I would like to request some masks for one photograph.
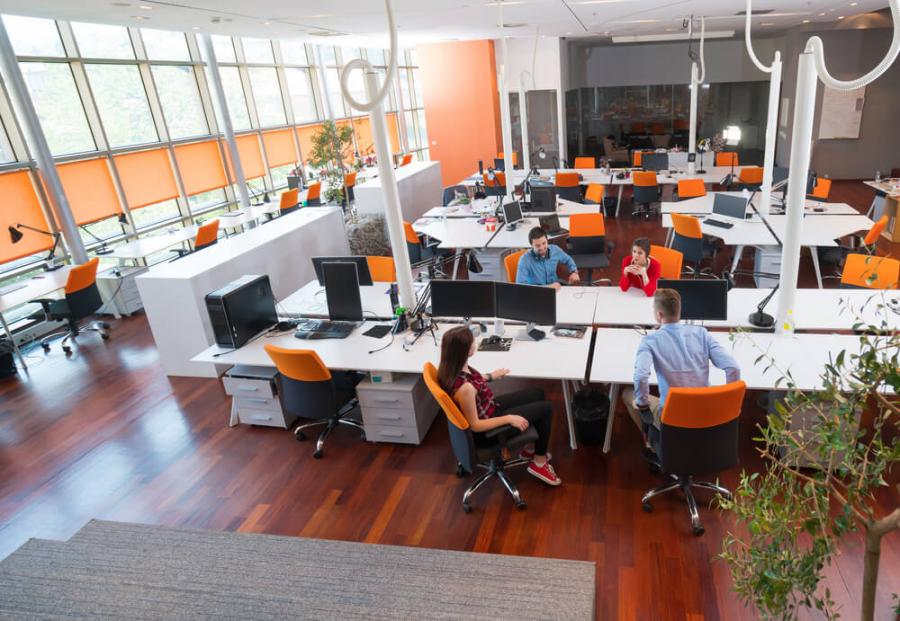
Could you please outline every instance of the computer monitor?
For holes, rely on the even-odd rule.
[[[532,185],[531,190],[531,211],[536,212],[556,212],[556,188],[553,186],[536,186]]]
[[[288,185],[288,189],[300,189],[300,184],[301,178],[297,175],[287,175],[286,180]]]
[[[533,285],[499,282],[495,282],[496,308],[496,317],[516,321],[523,321],[529,324],[556,325],[556,309],[557,293],[553,288]]]
[[[659,279],[657,289],[667,288],[676,290],[681,295],[681,320],[727,320],[727,300],[728,284],[726,280],[714,279],[693,279],[671,280]]]
[[[523,221],[524,219],[520,203],[517,201],[506,203],[502,207],[505,222],[508,224],[514,224]]]
[[[785,167],[773,167],[772,191],[784,190],[786,194],[789,178],[789,169]],[[817,181],[817,175],[813,170],[808,170],[807,177],[806,194],[812,194]]]
[[[504,171],[505,173],[505,162],[504,158],[494,158],[494,169],[500,171]]]
[[[356,266],[359,285],[366,286],[374,285],[372,279],[369,269],[367,258],[364,256],[333,256],[331,257],[313,257],[312,260],[317,279],[320,286],[326,286],[326,278],[322,267],[324,263],[335,262],[351,263]]]
[[[432,280],[430,284],[431,296],[432,316],[439,317],[466,318],[495,316],[495,305],[494,282],[490,281],[452,280]]]
[[[641,165],[645,170],[658,172],[660,171],[669,169],[669,159],[667,153],[644,153],[641,158]]]
[[[774,166],[772,172],[772,189],[779,189],[775,186],[780,186],[786,183],[789,173],[789,168],[785,167]]]
[[[744,196],[737,196],[720,193],[715,193],[712,211],[714,215],[727,217],[742,220],[746,217],[748,202],[748,198]]]
[[[341,262],[324,262],[322,268],[325,278],[325,287],[329,318],[333,321],[363,321],[363,314],[357,269],[355,263]]]

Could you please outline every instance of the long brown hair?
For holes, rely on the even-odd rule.
[[[449,329],[443,336],[441,346],[441,357],[438,372],[438,382],[444,390],[450,393],[457,377],[467,362],[474,337],[469,328],[465,326]]]

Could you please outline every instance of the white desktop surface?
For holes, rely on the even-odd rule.
[[[495,198],[486,198],[484,199],[474,199],[469,204],[453,205],[445,207],[433,207],[424,214],[422,218],[482,218],[487,213],[493,214],[498,203]],[[529,215],[548,215],[555,213],[561,216],[589,213],[599,213],[599,204],[584,204],[557,197],[557,212],[529,212]]]
[[[676,213],[699,215],[712,214],[715,194],[723,194],[733,196],[745,196],[749,198],[749,194],[739,191],[721,192],[709,193],[705,196],[687,199],[675,202],[661,202],[661,213],[665,214]],[[860,215],[856,209],[845,203],[829,203],[807,200],[804,205],[806,215]],[[773,201],[773,208],[777,205],[777,209],[781,210],[780,202]],[[817,207],[824,210],[820,212],[814,211]],[[758,200],[759,193],[755,200]],[[758,217],[754,214],[754,218]]]
[[[266,216],[275,215],[281,210],[278,202],[272,202],[272,203],[244,208],[240,208],[233,211],[221,214],[216,217],[219,221],[219,225],[221,229],[231,229],[240,227],[249,223],[255,222]]]
[[[833,247],[838,245],[835,240],[869,228],[874,224],[868,217],[857,213],[856,215],[835,215],[827,217],[812,217],[805,219],[801,231],[800,245],[807,246]],[[708,225],[701,221],[701,229],[704,235],[719,238],[727,245],[751,246],[778,245],[762,221],[755,220],[735,221],[735,225],[729,229]],[[771,215],[766,218],[775,233],[783,240],[786,234],[787,215]],[[671,214],[662,214],[662,224],[664,228],[672,228]]]
[[[440,204],[442,192],[441,166],[439,161],[415,162],[396,168],[394,172],[403,219],[409,221],[414,221],[434,205]],[[356,211],[361,214],[384,214],[384,194],[380,177],[373,177],[357,183],[354,189]]]
[[[485,224],[479,224],[476,218],[449,218],[445,220],[420,219],[414,222],[413,227],[416,232],[441,241],[438,247],[442,249],[453,248],[484,248],[494,235],[495,231],[487,231]]]
[[[49,294],[65,287],[68,275],[73,266],[64,266],[57,270],[38,274],[18,284],[25,284],[25,287],[0,296],[0,313],[29,302],[34,299],[45,297]]]
[[[113,252],[106,256],[114,258],[135,260],[147,257],[171,247],[195,239],[198,227],[192,225],[160,234],[138,239],[116,246]]]
[[[900,198],[900,179],[883,179],[879,181],[869,180],[862,182],[866,185],[876,190],[894,198]]]
[[[506,225],[499,225],[497,233],[488,244],[488,248],[499,249],[515,249],[530,248],[531,245],[528,240],[528,235],[531,229],[539,226],[539,221],[538,217],[532,216],[528,216],[512,231],[506,230]],[[561,228],[566,229],[569,227],[569,219],[566,215],[559,218]]]

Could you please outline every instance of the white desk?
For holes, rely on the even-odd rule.
[[[493,237],[497,231],[488,231],[485,224],[479,224],[476,218],[449,218],[445,220],[425,219],[416,220],[413,224],[415,232],[441,241],[437,248],[444,249],[461,249],[484,248]],[[497,225],[498,230],[503,225]]]
[[[120,260],[140,260],[176,245],[184,243],[194,239],[197,231],[197,226],[192,225],[169,231],[162,234],[141,238],[116,246],[113,252],[106,256],[112,257]]]
[[[428,210],[422,217],[427,218],[481,218],[488,214],[493,215],[498,202],[495,198],[473,199],[470,204],[452,205],[445,207],[434,207]],[[600,206],[596,204],[583,204],[558,197],[556,214],[563,216],[575,214],[599,213]],[[549,215],[552,212],[528,212],[532,216]]]
[[[227,229],[235,229],[251,223],[257,222],[264,217],[277,215],[280,210],[279,204],[273,201],[272,203],[242,208],[229,212],[224,213],[217,216],[220,228],[226,230],[227,235]]]
[[[313,280],[278,302],[277,307],[279,316],[291,318],[309,317],[316,318],[328,318],[327,298],[325,288],[319,284],[317,280]],[[361,302],[364,316],[366,320],[377,319],[388,320],[394,318],[389,295],[390,283],[375,283],[371,286],[360,286]],[[425,283],[413,282],[414,290],[419,295]]]
[[[863,181],[866,185],[876,190],[876,194],[866,214],[874,220],[878,220],[886,214],[890,220],[881,235],[894,243],[900,240],[900,221],[897,217],[898,211],[898,202],[900,202],[900,179],[893,179],[889,178],[878,181]]]
[[[436,161],[421,162],[417,161],[395,169],[395,174],[403,219],[407,221],[414,221],[433,206],[441,203],[442,193],[442,179],[440,162]],[[374,177],[357,184],[354,189],[356,211],[361,214],[384,214],[384,196],[380,177]]]
[[[25,286],[0,296],[0,322],[13,347],[15,354],[18,358],[24,370],[28,368],[24,357],[19,349],[4,317],[3,312],[27,303],[32,300],[44,297],[53,292],[65,287],[71,266],[64,266],[57,270],[38,274],[19,284],[24,284]]]
[[[710,193],[704,196],[673,202],[668,201],[661,203],[661,214],[667,214],[676,213],[698,215],[706,215],[712,213],[714,201],[714,194],[723,194],[733,196],[750,196],[739,191],[722,192]],[[845,203],[829,203],[807,200],[804,205],[805,215],[860,215],[856,209]],[[773,202],[772,209],[773,215],[783,211],[780,202]],[[819,208],[823,211],[815,211]],[[754,218],[758,217],[754,214]]]
[[[528,240],[528,233],[535,227],[539,227],[539,222],[538,217],[530,216],[525,218],[514,230],[510,231],[506,229],[505,225],[499,225],[495,236],[491,239],[487,245],[488,248],[497,249],[517,249],[530,248],[531,245]],[[567,215],[559,218],[560,226],[566,230],[569,226],[569,219]]]

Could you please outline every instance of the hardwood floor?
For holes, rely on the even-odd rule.
[[[217,380],[165,377],[144,316],[140,315],[114,322],[110,342],[87,336],[70,360],[56,347],[49,356],[31,349],[29,374],[0,382],[0,559],[31,537],[66,539],[91,518],[534,556],[590,560],[597,564],[597,619],[754,619],[757,615],[735,600],[726,564],[716,560],[722,535],[731,525],[730,517],[704,505],[701,510],[706,533],[701,539],[691,536],[686,506],[676,494],[658,499],[653,514],[642,513],[639,496],[659,482],[640,459],[638,434],[620,406],[616,422],[613,451],[605,457],[597,446],[568,449],[561,396],[555,383],[542,384],[555,403],[555,431],[551,449],[564,486],[552,490],[520,471],[513,475],[530,506],[519,513],[498,484],[479,489],[472,514],[463,514],[459,501],[468,481],[457,479],[445,423],[440,416],[419,448],[362,443],[354,432],[342,429],[329,438],[324,459],[314,461],[310,443],[298,443],[288,431],[241,426],[228,429],[229,402]],[[829,572],[828,585],[847,618],[856,618],[862,571],[862,547],[859,538],[847,540]],[[900,592],[900,538],[896,533],[884,539],[878,597],[879,618],[890,619],[891,593]],[[741,466],[720,475],[725,486],[733,487],[741,468],[759,468],[750,437],[765,415],[755,405],[756,392],[747,397],[741,421]],[[665,234],[658,225],[624,219],[608,221],[609,236],[618,243],[612,265],[624,255],[632,237],[645,233],[661,244]],[[834,183],[832,200],[845,200],[865,210],[872,195],[862,184]],[[886,507],[898,504],[896,486],[879,497]],[[807,257],[800,274],[807,287],[814,282]]]

